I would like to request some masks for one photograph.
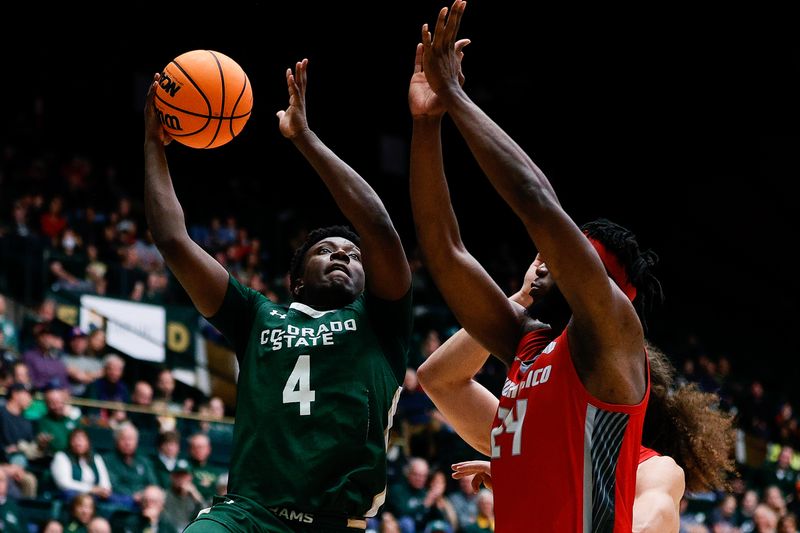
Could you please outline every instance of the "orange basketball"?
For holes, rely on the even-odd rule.
[[[253,104],[252,87],[244,70],[231,58],[219,52],[208,50],[194,50],[178,56],[163,69],[155,97],[155,104],[159,118],[164,128],[176,141],[194,148],[215,148],[227,143],[240,133],[250,116]]]

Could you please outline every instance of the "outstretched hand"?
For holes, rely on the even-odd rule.
[[[305,95],[307,84],[307,69],[308,59],[304,59],[296,63],[294,75],[291,69],[287,69],[286,74],[287,85],[289,96],[289,105],[286,110],[278,111],[276,114],[279,120],[279,126],[281,134],[288,139],[293,139],[303,132],[308,130],[308,125],[306,116]]]
[[[453,472],[452,477],[455,479],[460,479],[474,474],[471,484],[473,491],[477,493],[479,491],[482,483],[487,489],[492,490],[491,468],[489,461],[467,461],[458,463],[452,465]]]
[[[437,94],[458,88],[461,60],[459,56],[460,50],[457,46],[456,37],[466,5],[466,0],[455,0],[448,14],[448,8],[442,8],[438,17],[434,34],[429,31],[428,24],[424,24],[422,28],[423,60],[423,69],[432,90]]]
[[[416,50],[414,72],[411,78],[409,88],[409,107],[413,117],[440,117],[446,112],[442,101],[431,88],[424,70],[424,45],[419,43]],[[465,80],[461,66],[464,55],[463,49],[472,41],[468,39],[461,39],[454,44],[458,62],[458,82],[462,86]]]
[[[145,118],[145,140],[154,139],[165,146],[172,141],[172,138],[163,127],[159,118],[155,103],[155,94],[160,78],[160,74],[156,73],[146,95],[145,108],[144,112]]]

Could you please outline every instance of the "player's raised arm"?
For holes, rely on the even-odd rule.
[[[160,123],[154,107],[155,89],[160,75],[156,74],[147,94],[145,108],[145,138],[144,147],[145,169],[145,215],[155,243],[169,267],[188,294],[200,313],[207,317],[215,314],[222,304],[227,289],[229,274],[223,267],[190,238],[186,229],[183,211],[175,193],[169,171],[164,145],[171,140]]]
[[[308,59],[296,63],[294,73],[287,68],[286,76],[289,98],[288,108],[278,112],[280,132],[287,138],[291,140],[320,176],[344,215],[353,225],[360,237],[367,283],[370,290],[374,295],[386,300],[397,300],[406,294],[410,287],[411,275],[400,239],[384,205],[372,187],[356,172],[323,143],[309,127],[307,122],[305,96],[307,85],[307,73]]]
[[[592,352],[603,358],[626,359],[628,366],[643,359],[643,333],[641,324],[629,299],[610,279],[597,251],[562,208],[547,178],[518,145],[469,98],[459,84],[457,75],[458,53],[455,46],[457,31],[467,3],[462,0],[456,0],[448,14],[446,9],[441,10],[433,35],[424,27],[423,35],[425,72],[430,85],[442,101],[481,167],[494,186],[523,222],[572,310],[575,327],[581,332],[580,339],[591,339]],[[644,381],[639,378],[640,386],[630,394],[612,395],[619,401],[634,403],[640,399],[644,390]],[[589,352],[578,348],[576,354]]]
[[[414,71],[409,88],[409,105],[413,120],[410,172],[410,189],[412,209],[418,240],[424,255],[426,266],[450,308],[461,325],[486,348],[507,362],[513,360],[515,350],[522,333],[522,310],[514,307],[484,269],[466,249],[461,238],[457,220],[451,203],[443,166],[441,140],[441,122],[444,111],[442,103],[429,86],[423,69],[422,46],[418,44]],[[458,51],[467,43],[461,40]]]

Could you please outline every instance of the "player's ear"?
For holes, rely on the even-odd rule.
[[[304,286],[304,283],[301,277],[295,281],[295,283],[292,292],[295,299],[299,297]]]

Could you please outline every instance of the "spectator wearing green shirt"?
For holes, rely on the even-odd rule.
[[[45,390],[44,397],[47,410],[44,416],[37,421],[38,437],[39,442],[45,446],[44,452],[48,455],[52,455],[58,451],[63,451],[67,449],[70,432],[79,426],[79,421],[70,416],[70,406],[66,403],[67,395],[66,390],[53,386],[48,386]]]
[[[131,423],[123,423],[115,432],[114,436],[116,445],[115,449],[104,456],[104,460],[109,474],[113,491],[115,496],[125,497],[125,503],[132,509],[135,503],[141,500],[143,490],[149,485],[157,485],[158,482],[151,463],[149,459],[137,453],[139,432]]]

